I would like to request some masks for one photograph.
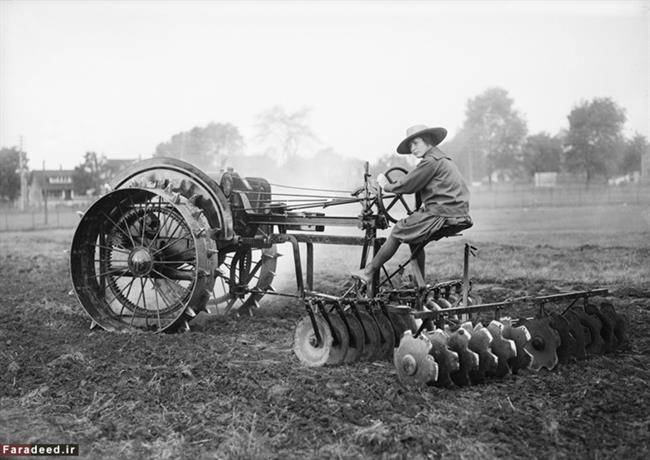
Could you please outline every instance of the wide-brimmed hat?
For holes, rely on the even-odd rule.
[[[447,130],[445,128],[439,127],[430,128],[425,125],[414,125],[416,126],[409,127],[406,132],[406,138],[397,146],[397,153],[402,154],[407,154],[411,153],[409,144],[414,138],[422,136],[424,134],[429,134],[433,141],[433,146],[437,145],[443,141],[447,134]]]

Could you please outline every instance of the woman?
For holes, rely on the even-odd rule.
[[[403,242],[410,244],[412,252],[419,243],[429,240],[433,234],[442,228],[448,220],[452,223],[465,222],[468,227],[472,225],[469,215],[469,191],[456,165],[437,146],[446,136],[447,130],[439,127],[431,128],[424,125],[417,125],[407,129],[406,137],[397,147],[397,154],[412,154],[421,160],[415,169],[399,180],[391,184],[382,173],[377,178],[378,185],[386,192],[402,194],[420,193],[422,206],[412,214],[396,223],[389,237],[376,255],[366,267],[351,275],[364,283],[369,283],[376,271],[392,257]],[[423,276],[425,262],[423,250],[417,256],[417,264]]]

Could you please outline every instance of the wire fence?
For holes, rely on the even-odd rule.
[[[48,210],[47,216],[43,210],[31,210],[22,212],[13,210],[2,209],[0,212],[0,231],[16,231],[46,229],[71,228],[75,227],[79,220],[79,216],[76,211],[65,209]]]
[[[477,187],[472,189],[470,201],[471,209],[524,208],[547,207],[574,207],[608,205],[633,205],[650,206],[650,184],[627,184],[623,186],[596,186],[588,188],[581,186],[570,186],[551,188],[535,188],[528,185],[507,184],[491,187]],[[80,208],[55,207],[46,211],[42,208],[22,212],[10,207],[0,208],[0,232],[46,229],[73,229],[79,221],[79,209],[85,209],[87,205]],[[330,209],[332,213],[336,214],[337,209]]]
[[[587,187],[583,185],[574,185],[558,187],[533,187],[528,184],[510,184],[493,187],[484,186],[472,189],[470,201],[472,209],[552,207],[564,207],[610,205],[650,205],[650,184],[635,183],[622,186],[606,186],[602,185]]]

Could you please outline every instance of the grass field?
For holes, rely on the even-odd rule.
[[[585,208],[552,208],[484,210],[472,213],[476,225],[460,238],[451,238],[428,247],[428,273],[432,281],[460,277],[463,245],[466,240],[479,247],[479,257],[472,259],[472,277],[483,300],[500,300],[508,296],[603,286],[612,292],[608,298],[627,319],[631,349],[534,373],[528,372],[483,385],[453,389],[412,389],[401,386],[391,363],[381,362],[312,369],[301,367],[291,350],[293,327],[302,314],[302,306],[296,301],[265,297],[262,310],[252,318],[210,318],[187,334],[114,334],[88,329],[89,319],[71,295],[67,264],[71,230],[0,233],[0,367],[0,442],[79,442],[83,458],[500,458],[648,458],[650,454],[650,338],[647,332],[650,312],[650,212],[642,206],[596,206]],[[354,267],[360,250],[325,245],[316,249],[316,290],[336,293]],[[294,287],[289,248],[283,248],[275,288],[291,291]]]

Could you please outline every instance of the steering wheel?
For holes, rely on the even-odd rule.
[[[421,203],[420,195],[416,192],[415,197],[415,205],[409,204],[402,194],[394,194],[390,202],[386,207],[384,204],[384,197],[378,195],[377,205],[380,212],[392,223],[399,221],[388,213],[399,202],[405,212],[410,215],[418,209]],[[408,174],[408,170],[400,166],[396,166],[387,170],[384,174],[390,184],[395,183],[399,177],[400,178]]]

